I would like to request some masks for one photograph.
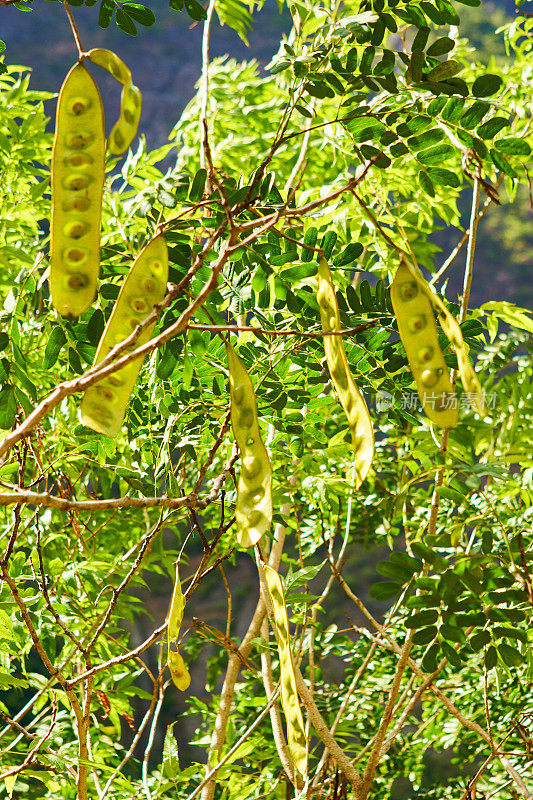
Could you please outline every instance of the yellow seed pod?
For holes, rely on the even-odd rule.
[[[167,641],[168,648],[167,663],[170,670],[172,679],[177,688],[184,692],[189,686],[191,681],[191,677],[183,659],[177,650],[172,650],[171,647],[176,644],[179,635],[185,603],[185,599],[181,589],[178,564],[176,562],[175,569],[175,578],[173,591],[168,616]]]
[[[137,257],[128,274],[118,296],[113,311],[100,340],[93,364],[97,364],[106,357],[113,347],[126,339],[132,332],[152,311],[155,305],[161,302],[165,295],[168,276],[168,252],[165,238],[161,234],[150,242]],[[117,436],[143,360],[138,358],[123,368],[113,373],[86,390],[78,414],[80,422],[96,431],[112,437]],[[136,346],[150,340],[155,323],[142,332],[136,342]]]
[[[241,454],[241,472],[238,483],[236,507],[237,537],[238,543],[245,548],[254,546],[271,525],[272,515],[272,473],[270,460],[262,439],[258,422],[258,415],[254,389],[250,377],[232,346],[226,342],[226,347],[229,371],[232,428]]]
[[[100,235],[102,199],[105,169],[105,148],[104,115],[101,97],[93,78],[82,64],[76,64],[67,75],[61,89],[57,109],[51,173],[52,212],[51,216],[50,283],[52,302],[57,311],[64,316],[77,317],[90,307],[95,297],[100,267]]]
[[[458,363],[458,370],[468,401],[473,409],[481,416],[485,416],[487,412],[483,391],[476,374],[468,357],[460,326],[438,296],[431,292],[433,304],[437,312],[441,326],[455,351]]]
[[[374,453],[374,438],[372,426],[367,406],[353,379],[347,360],[341,336],[324,336],[324,348],[329,371],[339,399],[348,419],[352,434],[352,443],[355,455],[355,487],[358,488],[366,478],[372,462]],[[328,262],[322,257],[319,263],[317,300],[319,304],[323,332],[341,330],[340,319],[334,284]]]
[[[439,346],[437,326],[434,318],[432,293],[423,277],[403,259],[397,269],[391,288],[391,298],[400,334],[416,384],[420,400],[426,414],[436,425],[445,428],[451,428],[456,424],[458,416],[457,403],[443,354]]]
[[[297,692],[293,658],[291,649],[288,617],[281,580],[277,572],[267,564],[262,564],[269,594],[272,603],[274,614],[274,629],[278,646],[281,676],[281,701],[287,724],[287,737],[289,749],[295,765],[301,774],[305,775],[307,768],[307,742],[302,715]]]
[[[136,135],[142,110],[142,96],[140,90],[133,84],[130,70],[118,56],[111,51],[100,48],[95,48],[88,52],[88,58],[94,63],[103,68],[113,76],[122,86],[120,115],[110,134],[108,141],[108,150],[111,155],[120,155],[126,151]]]
[[[169,651],[168,656],[168,664],[171,674],[172,679],[176,687],[181,691],[185,691],[189,688],[191,681],[191,677],[183,658],[179,652],[175,651]]]

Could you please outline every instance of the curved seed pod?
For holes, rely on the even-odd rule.
[[[324,336],[324,348],[327,362],[333,383],[348,420],[352,434],[352,443],[355,455],[355,488],[359,487],[367,475],[373,459],[374,449],[374,438],[372,426],[367,406],[353,378],[347,361],[342,336]],[[340,318],[334,285],[328,262],[322,257],[319,263],[317,300],[319,304],[323,332],[341,330]]]
[[[50,283],[52,302],[57,311],[64,316],[77,317],[90,307],[95,297],[100,267],[100,235],[102,199],[105,169],[105,148],[104,115],[101,97],[93,78],[82,64],[76,64],[65,78],[58,100],[51,172],[52,211],[51,216]]]
[[[295,765],[301,774],[305,775],[307,768],[307,743],[302,714],[298,698],[290,640],[288,617],[281,581],[277,571],[265,564],[261,564],[264,571],[267,586],[274,612],[274,628],[279,651],[281,678],[281,701],[287,724],[287,737],[289,749]]]
[[[238,483],[236,509],[237,533],[238,543],[245,548],[252,547],[270,527],[272,518],[272,474],[270,460],[262,440],[258,420],[257,407],[253,385],[247,372],[232,346],[226,342],[226,347],[229,371],[232,428],[241,453],[241,472]]]
[[[178,565],[176,562],[175,571],[175,580],[168,617],[167,640],[168,649],[167,662],[173,682],[179,690],[184,691],[189,687],[191,681],[191,677],[183,659],[179,652],[171,649],[171,646],[176,644],[178,638],[182,620],[185,601],[181,588]]]
[[[90,60],[107,71],[122,85],[120,116],[113,128],[108,139],[108,149],[111,155],[120,155],[126,151],[136,135],[140,119],[142,107],[142,96],[140,90],[133,84],[130,70],[118,56],[111,51],[100,48],[96,48],[89,51],[87,55]]]
[[[468,357],[463,339],[461,328],[455,319],[438,296],[431,292],[433,304],[437,312],[441,326],[454,349],[458,360],[458,370],[468,401],[473,409],[481,416],[485,416],[487,412],[483,391],[476,374]]]
[[[94,365],[106,357],[112,348],[128,337],[132,332],[152,311],[155,305],[161,302],[165,295],[168,273],[168,254],[166,242],[163,236],[159,235],[148,244],[137,257],[128,274],[118,296],[113,311],[100,340],[95,357]],[[98,432],[114,437],[119,433],[127,406],[143,360],[137,359],[124,367],[113,373],[86,390],[78,414],[80,421]],[[155,324],[146,329],[137,337],[136,346],[150,340]]]
[[[450,381],[449,372],[439,346],[437,326],[434,318],[432,293],[424,279],[403,260],[398,267],[391,288],[391,298],[400,334],[416,384],[420,400],[426,414],[433,422],[441,427],[450,428],[457,423],[458,413],[454,390]]]

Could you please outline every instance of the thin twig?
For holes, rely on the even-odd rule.
[[[84,52],[84,49],[81,43],[79,33],[68,2],[66,0],[62,0],[65,10],[67,14],[72,31],[78,51],[80,59]]]

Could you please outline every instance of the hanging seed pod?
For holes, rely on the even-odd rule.
[[[401,340],[404,346],[417,388],[421,404],[427,416],[437,425],[444,428],[451,428],[456,424],[458,415],[455,393],[450,381],[449,373],[438,340],[438,331],[434,317],[431,293],[425,281],[411,269],[406,261],[402,261],[398,267],[391,288],[391,298]]]
[[[374,439],[372,426],[367,406],[353,379],[347,360],[341,336],[324,336],[324,348],[329,371],[339,399],[348,419],[352,434],[352,444],[355,455],[355,488],[359,487],[367,475],[373,459],[374,449]],[[341,330],[340,318],[333,280],[327,261],[323,258],[319,261],[317,299],[319,306],[323,332]]]
[[[52,211],[51,216],[50,283],[52,302],[59,314],[70,317],[77,317],[90,307],[95,297],[100,269],[100,238],[101,212],[105,167],[104,115],[101,97],[93,78],[82,64],[76,64],[65,78],[58,100],[51,172]]]
[[[487,412],[483,391],[466,351],[461,329],[458,323],[438,296],[431,292],[433,304],[437,312],[441,326],[455,351],[458,363],[458,370],[468,401],[473,409],[481,416],[485,416]]]
[[[168,252],[165,238],[160,234],[148,244],[138,256],[126,278],[98,346],[93,364],[97,364],[105,358],[114,346],[125,340],[164,298],[168,276]],[[139,358],[113,373],[86,390],[78,414],[81,422],[98,432],[114,437],[119,433],[130,397],[136,382],[142,362]],[[142,332],[137,339],[136,346],[150,340],[155,323]]]
[[[137,132],[142,109],[142,96],[140,90],[133,84],[130,70],[116,54],[106,49],[96,48],[88,52],[88,57],[91,61],[104,69],[114,77],[123,86],[121,97],[120,115],[110,134],[108,141],[108,152],[113,155],[120,155],[128,149]]]
[[[258,422],[258,415],[254,389],[250,377],[232,346],[226,342],[231,400],[231,418],[233,431],[241,454],[241,472],[238,484],[236,508],[237,538],[240,545],[245,548],[254,546],[271,525],[272,515],[272,474],[270,460],[262,439]]]
[[[391,289],[391,297],[401,336],[424,410],[429,418],[441,427],[452,427],[457,423],[458,414],[456,397],[438,341],[438,332],[433,311],[437,312],[442,328],[456,352],[460,376],[470,404],[481,415],[487,414],[482,390],[467,354],[460,327],[441,300],[430,288],[418,269],[403,259],[397,270]]]
[[[281,678],[281,701],[287,724],[287,737],[289,749],[295,765],[301,774],[305,775],[307,768],[307,743],[302,714],[298,698],[292,653],[290,642],[288,615],[281,581],[277,572],[267,564],[262,564],[269,594],[274,612],[274,629],[279,651]]]
[[[184,611],[185,601],[181,588],[178,563],[175,564],[175,578],[173,591],[168,616],[167,641],[167,664],[169,668],[173,682],[180,691],[184,691],[189,688],[191,677],[186,665],[180,653],[176,650],[171,649],[176,645],[178,639]]]

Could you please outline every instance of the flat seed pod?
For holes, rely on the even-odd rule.
[[[281,701],[287,724],[287,737],[289,749],[295,765],[301,774],[305,775],[307,768],[307,743],[302,715],[297,692],[295,675],[290,640],[288,616],[281,581],[277,572],[267,564],[262,564],[264,571],[268,590],[274,612],[274,628],[279,651],[281,678]]]
[[[179,690],[184,691],[190,686],[191,678],[183,658],[177,650],[172,650],[171,647],[176,644],[178,638],[182,620],[185,603],[185,599],[182,592],[178,565],[176,562],[175,571],[175,578],[173,592],[168,617],[167,640],[168,649],[167,662],[173,682]]]
[[[168,658],[168,664],[171,674],[172,679],[176,687],[181,691],[185,691],[189,688],[191,681],[191,677],[183,658],[179,652],[175,651],[169,651]]]
[[[94,364],[98,364],[107,356],[111,349],[129,336],[137,325],[141,323],[164,298],[168,276],[168,254],[166,242],[163,236],[159,235],[150,242],[137,257],[128,274],[118,296],[112,313],[104,330],[97,349]],[[80,422],[96,431],[112,437],[117,436],[121,428],[125,412],[143,360],[137,359],[125,367],[113,373],[86,390],[78,414]],[[143,331],[137,339],[136,346],[150,340],[155,324]]]
[[[258,422],[258,415],[254,389],[250,377],[232,346],[226,342],[231,400],[231,418],[233,431],[241,454],[241,472],[238,483],[236,509],[237,535],[238,543],[245,548],[254,546],[269,528],[272,520],[272,474],[270,460],[262,439]]]
[[[120,115],[110,134],[108,141],[108,152],[113,155],[120,155],[128,149],[137,132],[142,109],[142,96],[140,90],[133,84],[130,70],[116,54],[106,49],[96,48],[89,51],[88,56],[90,60],[110,73],[122,86]]]
[[[433,304],[437,312],[441,326],[454,349],[458,360],[458,370],[467,399],[473,409],[481,416],[485,416],[487,412],[483,391],[466,351],[460,326],[438,296],[431,292]]]
[[[355,487],[358,488],[366,478],[372,462],[374,453],[374,438],[372,426],[367,406],[353,379],[347,360],[341,336],[324,336],[324,348],[331,377],[341,404],[346,414],[352,433],[352,443],[355,455]],[[317,300],[319,305],[323,332],[341,330],[339,311],[335,293],[335,289],[328,263],[323,257],[319,263]]]
[[[391,288],[391,298],[400,334],[416,384],[422,406],[427,416],[437,425],[444,428],[451,428],[456,424],[458,416],[457,402],[443,354],[439,347],[437,326],[434,318],[432,293],[424,279],[403,259],[397,269]]]
[[[76,64],[65,78],[58,100],[51,172],[51,192],[52,198],[50,264],[50,286],[52,302],[59,314],[70,317],[77,317],[90,307],[95,297],[100,269],[100,236],[102,199],[105,169],[105,148],[104,115],[101,97],[93,78],[82,64]]]

